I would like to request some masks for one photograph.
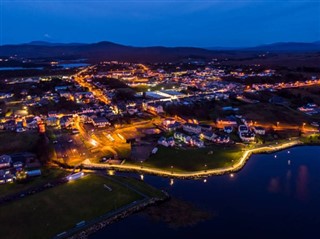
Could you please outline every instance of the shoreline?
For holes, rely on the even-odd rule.
[[[167,192],[163,191],[165,196],[162,198],[158,198],[156,197],[142,200],[141,204],[135,205],[131,207],[126,209],[119,213],[115,213],[115,214],[109,217],[105,218],[101,216],[92,220],[92,221],[87,223],[82,229],[82,227],[78,228],[74,228],[68,231],[59,234],[54,237],[54,239],[59,239],[66,238],[70,239],[83,238],[87,238],[91,235],[101,230],[107,226],[132,215],[146,209],[148,207],[153,206],[159,203],[161,203],[171,198],[170,197]]]
[[[294,147],[299,146],[306,146],[311,144],[305,143],[299,140],[292,141],[276,145],[264,146],[257,148],[251,149],[244,151],[241,157],[237,161],[234,165],[228,167],[215,169],[210,169],[198,171],[184,172],[173,172],[169,170],[165,170],[154,168],[147,167],[143,167],[136,165],[129,165],[131,166],[123,165],[113,165],[90,163],[92,164],[81,164],[83,169],[100,170],[111,170],[125,172],[142,173],[159,176],[166,177],[185,179],[193,179],[211,176],[215,176],[227,174],[236,172],[242,169],[253,154],[271,153]],[[313,145],[320,145],[318,144],[312,144]]]

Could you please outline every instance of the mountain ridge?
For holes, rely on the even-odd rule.
[[[24,58],[61,58],[65,57],[74,58],[85,58],[93,60],[108,60],[131,61],[150,61],[154,62],[161,61],[171,61],[188,58],[209,59],[214,57],[218,54],[226,56],[234,54],[236,52],[252,53],[253,52],[277,52],[281,53],[286,52],[320,52],[320,41],[310,43],[298,42],[281,42],[245,48],[229,48],[219,47],[211,48],[189,47],[175,47],[155,46],[143,47],[129,46],[107,41],[103,41],[95,43],[54,43],[42,41],[33,41],[33,42],[21,44],[13,44],[0,46],[0,56],[6,56],[6,57],[15,55]]]

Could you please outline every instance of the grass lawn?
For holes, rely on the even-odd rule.
[[[313,135],[301,137],[300,139],[303,143],[308,144],[320,144],[320,134],[313,134]]]
[[[39,139],[39,134],[36,132],[24,132],[20,133],[12,132],[5,131],[0,133],[0,154],[10,153],[26,151],[32,151],[35,147]]]
[[[146,161],[142,163],[135,163],[141,165],[144,167],[148,167],[172,170],[176,172],[193,171],[197,171],[201,170],[210,169],[220,168],[232,165],[237,160],[241,157],[242,153],[241,149],[236,147],[224,149],[222,149],[222,146],[212,146],[201,149],[197,148],[191,149],[181,149],[160,147],[157,153],[153,155]],[[173,169],[170,168],[173,166]],[[130,164],[131,162],[127,162]]]
[[[93,219],[107,212],[128,204],[142,198],[139,194],[115,182],[101,176],[93,175],[88,175],[82,179],[59,186],[8,204],[1,205],[0,208],[1,213],[0,218],[1,223],[0,227],[2,238],[17,238],[21,239],[28,238],[50,238],[59,233],[72,228],[77,223],[83,220],[88,220]],[[139,190],[145,188],[144,183],[135,181],[131,179],[119,179],[122,180],[127,180],[131,185],[136,186]],[[112,188],[111,192],[105,189],[104,184]],[[150,189],[144,189],[151,193]]]
[[[118,177],[117,179],[122,182],[125,183],[129,184],[134,185],[134,188],[139,191],[147,195],[161,198],[165,195],[161,191],[147,184],[142,181],[137,180],[133,178],[125,177]]]

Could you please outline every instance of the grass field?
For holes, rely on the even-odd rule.
[[[25,132],[19,133],[6,131],[0,133],[0,154],[27,151],[33,151],[39,139],[39,134],[35,132]]]
[[[59,233],[72,228],[80,221],[93,219],[107,212],[128,204],[142,198],[142,196],[122,185],[101,176],[93,175],[88,175],[82,179],[59,186],[14,202],[0,206],[0,222],[1,238],[8,238],[12,239],[16,238],[23,239],[50,238]],[[130,179],[118,179],[123,180],[138,189],[143,189],[143,192],[153,196],[157,190],[153,189],[142,182]],[[105,189],[104,184],[112,188],[111,192]]]
[[[187,149],[185,150],[181,149],[160,147],[157,153],[153,155],[146,161],[142,163],[135,163],[140,165],[143,167],[147,167],[164,169],[173,171],[177,172],[190,171],[197,171],[201,170],[210,169],[220,168],[232,165],[237,160],[241,157],[242,153],[241,149],[236,147],[224,149],[215,146],[201,149],[198,148],[194,149]]]
[[[313,134],[313,135],[302,137],[300,139],[303,143],[308,144],[318,144],[316,145],[320,144],[320,134]]]

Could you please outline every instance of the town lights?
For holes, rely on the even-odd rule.
[[[91,139],[90,142],[93,146],[97,146],[98,143],[96,143],[98,142],[93,139]]]

